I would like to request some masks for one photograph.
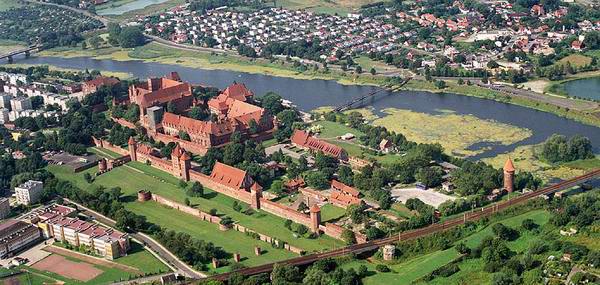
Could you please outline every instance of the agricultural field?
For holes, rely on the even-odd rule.
[[[316,239],[296,238],[293,233],[283,226],[285,220],[262,211],[258,211],[252,215],[247,215],[234,210],[233,205],[236,200],[205,188],[205,197],[188,197],[183,189],[179,188],[179,180],[171,175],[139,162],[131,162],[96,178],[92,185],[101,185],[108,188],[120,186],[125,196],[131,196],[126,200],[133,201],[139,190],[144,189],[183,204],[187,197],[193,206],[206,212],[216,208],[218,215],[226,215],[230,217],[241,225],[284,241],[294,246],[310,251],[319,250],[341,246],[342,242],[326,236],[322,236]],[[77,186],[82,189],[86,189],[91,186],[83,178],[84,173],[94,174],[97,170],[97,166],[74,175],[69,169],[61,166],[51,165],[47,168],[59,178],[73,182]],[[135,208],[141,212],[144,208]],[[128,206],[135,202],[129,202]],[[168,222],[159,220],[158,222]],[[158,223],[162,226],[166,224]]]

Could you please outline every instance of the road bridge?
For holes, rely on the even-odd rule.
[[[297,266],[310,264],[319,260],[347,255],[352,253],[357,254],[377,249],[385,245],[403,241],[413,240],[422,237],[447,230],[463,224],[469,221],[474,221],[491,215],[516,204],[520,204],[536,198],[542,195],[550,194],[579,185],[594,179],[600,177],[600,169],[597,169],[583,175],[543,188],[527,193],[506,201],[495,203],[486,207],[483,207],[472,212],[464,213],[462,216],[454,218],[423,228],[408,231],[389,237],[349,246],[321,253],[307,255],[275,263],[271,263],[208,277],[205,279],[219,280],[226,281],[233,272],[248,276],[272,271],[274,264],[285,264]]]

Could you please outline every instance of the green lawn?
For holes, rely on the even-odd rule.
[[[334,138],[343,135],[347,133],[351,133],[358,137],[365,135],[363,132],[340,123],[327,121],[319,121],[312,124],[315,125],[321,125],[322,127],[320,135],[321,138]]]
[[[410,284],[414,281],[428,274],[438,268],[447,264],[458,257],[459,257],[459,253],[453,248],[442,251],[439,251],[414,258],[404,262],[393,265],[388,265],[392,271],[387,273],[378,273],[363,279],[363,283],[366,285],[393,284]],[[370,271],[375,271],[375,264],[370,263],[363,261],[357,261],[343,265],[344,268],[353,268],[356,270],[361,265],[366,265]]]
[[[134,267],[147,274],[151,274],[162,273],[171,271],[169,267],[164,264],[148,251],[144,249],[142,245],[136,242],[131,241],[131,249],[128,253],[128,255],[114,260],[115,262],[133,267]]]
[[[87,150],[88,152],[93,153],[100,157],[105,158],[113,159],[116,158],[123,156],[119,154],[114,152],[107,149],[100,149],[96,147],[89,147]]]
[[[242,263],[247,266],[254,266],[270,262],[288,259],[298,255],[282,249],[275,249],[269,244],[255,239],[243,233],[234,230],[222,231],[218,230],[218,225],[203,221],[189,215],[168,207],[160,205],[155,202],[134,202],[126,204],[128,209],[142,215],[146,216],[149,221],[175,231],[185,232],[196,238],[212,242],[217,246],[222,248],[227,252],[231,254],[238,252],[242,255]],[[265,253],[260,256],[254,255],[254,246],[259,246],[264,249]],[[221,267],[218,272],[226,271],[229,267]],[[233,262],[232,255],[229,262]]]
[[[600,168],[600,158],[596,157],[595,158],[582,160],[578,160],[570,162],[564,163],[563,166],[566,166],[572,168],[586,170],[590,170]]]
[[[125,195],[135,196],[139,190],[144,189],[181,203],[188,198],[194,206],[206,212],[214,208],[221,215],[227,215],[240,224],[254,230],[287,242],[292,245],[310,251],[316,251],[324,249],[338,247],[342,245],[341,241],[323,235],[316,239],[295,238],[292,232],[282,226],[286,220],[260,210],[250,216],[233,210],[233,203],[237,200],[205,188],[205,198],[196,197],[187,197],[184,190],[178,187],[179,180],[171,175],[139,162],[130,162],[124,166],[118,167],[96,178],[92,185],[101,185],[107,187],[120,187]],[[47,168],[59,178],[71,181],[82,189],[87,189],[91,186],[83,179],[84,173],[94,174],[97,170],[97,166],[74,175],[69,169],[61,166],[51,165]]]
[[[346,211],[346,210],[340,207],[338,207],[328,203],[321,207],[321,218],[323,222],[325,222],[338,219],[344,216]]]
[[[384,164],[390,164],[397,161],[401,157],[393,154],[377,155],[369,154],[365,152],[366,148],[361,145],[358,138],[365,135],[363,132],[340,123],[327,121],[319,121],[312,124],[322,126],[319,137],[328,141],[345,149],[350,156],[359,157],[372,158]],[[341,141],[336,138],[347,133],[351,133],[355,135],[356,139],[351,142]]]

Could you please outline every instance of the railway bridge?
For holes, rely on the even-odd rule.
[[[21,54],[25,54],[26,57],[29,57],[31,53],[37,51],[41,50],[41,47],[37,45],[33,45],[31,46],[4,54],[0,55],[0,60],[4,59],[8,59],[8,62],[11,63],[13,62],[13,58],[18,55]]]
[[[352,253],[357,254],[376,249],[385,245],[403,241],[413,240],[422,237],[447,230],[465,223],[468,221],[474,221],[493,214],[514,205],[526,202],[542,195],[546,195],[580,185],[600,177],[600,169],[596,169],[583,175],[543,188],[521,195],[512,199],[500,202],[466,213],[461,216],[454,218],[422,228],[404,232],[396,235],[360,244],[356,244],[326,252],[307,255],[275,263],[271,263],[207,277],[207,281],[211,279],[224,281],[228,279],[231,274],[235,272],[247,276],[270,272],[275,264],[285,264],[297,266],[309,264],[322,259],[337,257],[347,255]]]

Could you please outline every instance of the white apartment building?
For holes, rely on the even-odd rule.
[[[40,200],[43,189],[43,183],[39,181],[30,180],[15,188],[15,194],[17,203],[25,205],[35,204]]]

